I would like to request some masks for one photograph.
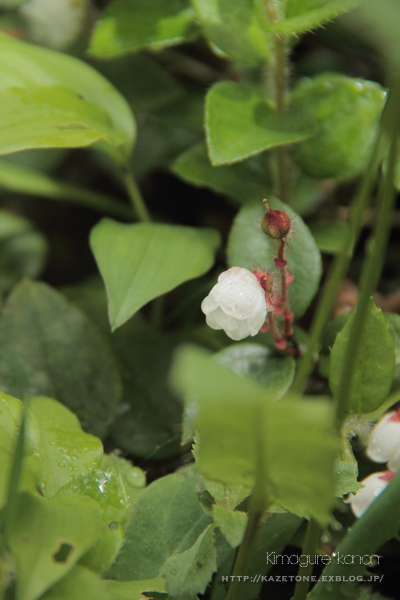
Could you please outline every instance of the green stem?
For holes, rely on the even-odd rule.
[[[255,484],[250,502],[247,524],[243,540],[238,552],[232,574],[232,578],[226,600],[240,600],[243,582],[243,578],[246,574],[253,544],[260,522],[267,505],[266,475],[265,464],[265,450],[263,424],[265,420],[262,407],[255,412],[255,433],[257,457]]]
[[[64,185],[63,188],[58,197],[52,196],[56,200],[63,200],[91,208],[102,213],[107,213],[122,218],[132,220],[132,209],[128,204],[126,205],[113,200],[101,194],[70,185]]]
[[[274,50],[274,59],[273,70],[275,94],[276,114],[280,116],[284,114],[286,107],[287,75],[286,52],[286,40],[284,36],[273,34]],[[275,152],[277,163],[277,182],[278,194],[281,200],[286,203],[289,203],[289,187],[290,165],[286,147],[282,146],[276,149]],[[276,8],[275,0],[266,0],[266,8],[269,19],[271,23],[276,23],[279,19]]]
[[[360,294],[346,349],[336,403],[336,418],[337,426],[340,427],[349,408],[355,372],[355,367],[364,339],[362,333],[367,314],[370,298],[378,285],[384,262],[391,226],[391,221],[396,195],[393,181],[397,156],[397,144],[400,127],[400,119],[395,113],[391,122],[391,143],[389,151],[388,166],[386,172],[382,175],[378,193],[378,209],[374,229],[367,246],[366,257],[363,264],[360,282]],[[394,89],[400,97],[400,79]]]
[[[304,567],[300,567],[298,573],[301,577],[301,580],[296,583],[295,591],[292,600],[305,600],[309,590],[311,577],[313,569],[314,558],[317,552],[320,536],[321,529],[318,523],[314,520],[310,519],[307,528],[306,534],[301,554],[307,557],[307,565]]]
[[[311,327],[306,353],[300,361],[296,379],[291,392],[301,394],[304,390],[313,368],[315,354],[318,350],[323,331],[329,319],[341,284],[346,274],[361,230],[364,212],[368,205],[371,197],[376,178],[377,171],[387,148],[387,142],[382,132],[384,119],[390,108],[392,94],[390,94],[382,116],[380,127],[377,133],[371,157],[358,191],[355,196],[351,206],[348,233],[343,250],[335,259],[322,290],[322,292]]]
[[[121,173],[125,186],[138,219],[143,222],[151,222],[151,218],[143,198],[134,178],[131,172],[127,167],[123,166],[121,169]]]

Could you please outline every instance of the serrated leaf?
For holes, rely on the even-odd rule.
[[[306,140],[314,133],[315,129],[304,116],[300,118],[290,113],[278,117],[272,108],[250,87],[230,82],[221,82],[214,85],[206,95],[206,114],[205,121],[208,150],[212,164],[216,166],[241,161],[248,157],[259,153],[265,150]]]
[[[100,440],[91,435],[84,433],[76,416],[60,403],[48,398],[37,397],[30,400],[29,407],[35,417],[39,428],[40,436],[39,452],[43,462],[43,469],[40,482],[40,486],[45,497],[51,498],[64,486],[80,473],[84,474],[98,467],[103,453],[103,448]]]
[[[204,478],[204,484],[207,490],[213,497],[216,503],[221,506],[232,511],[248,496],[249,496],[251,491],[249,488],[242,485],[227,485],[218,481],[214,481]]]
[[[216,504],[213,507],[213,515],[216,526],[220,529],[222,533],[233,548],[237,547],[242,541],[247,522],[247,513],[240,511],[232,511],[220,505]]]
[[[130,109],[126,101],[108,81],[88,65],[70,56],[19,41],[2,33],[0,37],[0,98],[3,106],[2,119],[6,128],[3,133],[3,152],[12,152],[40,144],[40,147],[75,146],[84,146],[104,138],[110,142],[100,146],[105,149],[119,162],[125,162],[131,151],[135,136],[135,123]],[[25,118],[26,124],[20,123]]]
[[[210,524],[199,536],[193,546],[178,554],[174,554],[167,562],[165,566],[166,588],[167,592],[174,598],[178,600],[185,600],[189,598],[195,597],[197,593],[204,593],[207,586],[217,568],[216,557],[217,559],[217,553],[214,540],[214,527]]]
[[[272,177],[269,171],[264,157],[255,157],[243,162],[227,166],[216,167],[211,164],[204,144],[197,144],[178,157],[171,167],[173,172],[184,180],[194,185],[209,188],[219,193],[224,194],[245,204],[251,199],[262,198],[268,194],[272,188]]]
[[[256,381],[265,388],[269,397],[278,399],[287,391],[293,380],[295,369],[295,361],[291,356],[281,357],[276,356],[273,351],[269,348],[260,344],[244,343],[239,343],[228,347],[215,355],[215,359],[217,363],[228,368],[240,377],[247,377]]]
[[[42,395],[55,398],[67,406],[77,414],[86,430],[101,436],[106,435],[110,425],[117,415],[121,392],[121,384],[114,358],[105,339],[94,324],[80,311],[68,304],[62,295],[45,284],[25,280],[14,288],[3,310],[0,322],[0,342],[4,353],[0,357],[0,388],[18,397]]]
[[[261,387],[251,381],[239,378],[225,368],[218,365],[201,350],[186,346],[178,353],[173,372],[173,383],[183,394],[196,395],[200,408],[200,413],[197,423],[200,439],[199,466],[208,478],[231,484],[239,484],[254,487],[257,455],[256,424],[263,444],[264,476],[269,500],[283,507],[297,505],[321,522],[327,522],[333,499],[333,461],[336,455],[337,443],[333,434],[331,406],[324,400],[318,399],[299,401],[295,399],[277,402],[270,398]]]
[[[74,496],[55,497],[50,500],[28,494],[24,494],[19,497],[16,509],[16,517],[11,531],[9,543],[16,560],[18,572],[17,593],[18,600],[36,600],[53,584],[66,574],[76,562],[96,541],[101,530],[101,518],[99,506],[91,498]]]
[[[289,272],[294,274],[294,279],[288,289],[289,293],[290,307],[295,313],[296,318],[300,317],[308,306],[317,290],[321,274],[321,258],[314,240],[307,227],[299,216],[286,205],[274,198],[268,198],[268,202],[272,208],[285,211],[291,218],[293,223],[293,235],[289,240],[285,253]],[[272,272],[276,271],[274,260],[276,256],[276,248],[274,242],[263,233],[259,225],[266,208],[260,200],[259,204],[253,204],[242,208],[237,215],[230,233],[227,252],[229,265],[243,267],[249,269],[260,268]]]
[[[312,177],[321,178],[331,177],[348,178],[358,175],[366,166],[371,150],[371,146],[383,107],[386,93],[377,83],[348,77],[333,73],[324,73],[313,78],[308,78],[300,82],[294,89],[292,93],[291,105],[298,115],[303,115],[304,119],[315,124],[318,128],[315,136],[305,141],[294,150],[294,159],[304,172]]]
[[[348,412],[361,413],[367,413],[376,410],[383,402],[389,394],[394,375],[395,361],[395,348],[391,332],[383,314],[376,306],[372,298],[371,298],[365,323],[359,334],[362,338],[360,345],[360,351],[355,365]],[[335,398],[339,390],[343,363],[347,351],[350,333],[354,317],[353,313],[337,337],[330,355],[329,381],[332,392]]]
[[[194,12],[188,0],[154,0],[150,3],[144,3],[140,0],[116,0],[102,15],[94,31],[89,48],[90,53],[95,56],[104,58],[116,57],[145,48],[156,50],[175,45],[194,38],[197,32],[194,22]]]
[[[91,246],[107,289],[110,322],[113,330],[120,326],[151,300],[170,291],[185,281],[198,277],[210,268],[214,259],[214,253],[219,243],[219,237],[216,231],[152,223],[142,223],[131,225],[124,225],[108,219],[104,219],[91,231]]]
[[[150,484],[136,502],[134,516],[125,530],[126,541],[115,563],[108,575],[122,581],[171,575],[172,577],[185,578],[187,573],[187,561],[178,562],[175,574],[169,572],[167,567],[173,557],[191,549],[212,522],[211,518],[204,513],[198,501],[196,486],[196,476],[191,472],[178,472],[161,478]]]
[[[287,34],[300,34],[320,26],[342,14],[357,7],[362,4],[362,0],[287,0],[285,11],[285,18],[278,21],[267,26],[267,30],[272,33]]]
[[[252,0],[231,0],[227,1],[213,0],[191,0],[196,11],[196,15],[206,36],[212,44],[235,60],[249,64],[264,64],[269,57],[273,40],[264,32],[259,11]]]

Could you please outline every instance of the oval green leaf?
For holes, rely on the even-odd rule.
[[[2,136],[7,133],[7,144],[8,152],[23,148],[23,128],[30,127],[26,132],[28,142],[26,148],[37,147],[28,139],[40,135],[41,119],[50,139],[46,143],[46,136],[44,131],[40,147],[75,146],[84,146],[102,139],[106,140],[102,145],[118,162],[125,162],[131,151],[135,137],[136,130],[133,115],[126,101],[110,83],[90,66],[79,60],[67,55],[19,41],[0,32],[0,100],[3,106],[2,119],[6,128]],[[18,125],[18,118],[29,120],[23,125]],[[13,147],[13,134],[14,128],[16,138]],[[53,126],[53,137],[48,131]],[[12,102],[16,103],[13,111]]]
[[[360,345],[361,350],[354,368],[354,374],[350,400],[349,412],[358,413],[366,413],[374,411],[384,402],[390,391],[394,375],[395,363],[395,348],[391,331],[383,313],[377,307],[371,298],[368,310],[366,322],[359,333],[363,340]],[[354,318],[353,313],[339,333],[331,351],[329,371],[329,381],[332,392],[335,398],[339,390],[343,363],[346,355],[351,328]]]
[[[211,88],[206,97],[206,113],[205,122],[208,148],[211,161],[214,166],[237,162],[268,149],[305,140],[314,132],[314,128],[310,126],[304,116],[300,119],[293,114],[289,113],[278,117],[272,108],[254,91],[249,87],[230,82],[221,82],[216,84]]]
[[[150,223],[142,223],[130,225],[124,225],[108,219],[103,219],[92,231],[90,240],[92,248],[107,290],[110,322],[113,330],[123,324],[143,306],[153,299],[170,291],[185,281],[198,277],[207,271],[214,263],[214,255],[219,243],[218,233],[213,230],[201,230],[187,227]]]
[[[380,115],[384,104],[385,92],[377,83],[348,77],[339,74],[325,73],[312,78],[301,81],[293,91],[291,105],[297,113],[309,122],[313,122],[318,128],[316,135],[298,146],[294,153],[294,160],[308,175],[318,178],[336,177],[347,178],[358,175],[365,167],[369,157],[371,144],[377,128]]]
[[[197,31],[194,21],[194,12],[188,0],[153,0],[149,3],[141,0],[115,0],[107,9],[101,17],[93,33],[89,50],[92,55],[104,58],[118,57],[145,48],[156,50],[175,45],[191,39],[196,35]]]
[[[293,235],[289,240],[286,251],[286,258],[289,272],[294,274],[294,279],[289,288],[290,309],[294,311],[297,318],[302,315],[310,303],[317,289],[321,274],[321,257],[314,240],[307,227],[299,216],[287,206],[278,200],[270,198],[268,202],[272,208],[287,212],[293,221]],[[227,252],[229,265],[243,267],[251,270],[259,268],[273,272],[277,270],[274,261],[276,254],[275,242],[263,233],[259,225],[265,210],[264,204],[260,200],[260,203],[243,207],[238,213],[230,233]]]

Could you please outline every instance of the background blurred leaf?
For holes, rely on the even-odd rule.
[[[391,332],[383,314],[376,306],[371,297],[366,320],[362,329],[359,333],[363,340],[360,345],[361,349],[355,368],[348,411],[358,413],[367,413],[376,410],[388,396],[393,381],[395,362],[395,348]],[[329,382],[334,398],[339,391],[343,363],[348,344],[350,332],[354,318],[354,314],[352,314],[343,328],[338,334],[330,355]]]
[[[365,168],[371,149],[371,144],[377,128],[386,93],[377,83],[333,73],[324,73],[313,78],[308,78],[300,82],[294,89],[292,93],[291,106],[307,121],[319,126],[315,136],[305,141],[295,149],[293,158],[308,176],[319,178],[330,177],[347,178],[356,176]]]
[[[142,48],[160,49],[178,44],[195,37],[197,30],[194,23],[194,12],[188,0],[153,0],[149,3],[145,3],[141,0],[116,0],[106,10],[101,17],[93,33],[89,50],[91,54],[100,57],[115,57],[137,51]]]
[[[264,64],[269,57],[272,43],[272,39],[263,31],[260,10],[252,0],[191,0],[196,11],[196,15],[206,36],[210,40],[211,44],[222,50],[228,56],[238,61],[249,64]],[[264,19],[266,19],[266,11]]]
[[[91,246],[107,289],[110,322],[113,330],[120,326],[151,300],[173,289],[185,281],[200,276],[212,266],[216,249],[219,243],[219,237],[217,231],[152,223],[144,224],[124,225],[108,219],[103,219],[91,232]]]
[[[0,33],[0,89],[1,95],[7,92],[18,99],[17,94],[21,97],[25,97],[30,94],[37,97],[37,102],[44,101],[42,87],[53,86],[61,86],[69,89],[69,93],[65,90],[64,102],[69,97],[71,101],[79,104],[82,96],[86,105],[104,120],[107,115],[107,127],[114,130],[115,142],[119,136],[120,147],[113,151],[110,146],[108,150],[116,160],[124,162],[131,152],[136,132],[134,118],[126,101],[108,81],[87,64],[70,56],[47,49],[25,43]],[[78,136],[80,130],[76,130],[75,135]],[[16,86],[21,89],[16,93]]]
[[[340,222],[318,221],[310,224],[310,230],[313,237],[319,250],[328,254],[337,254],[341,252],[344,246],[348,232],[348,227],[346,223]]]
[[[75,565],[66,575],[46,592],[41,598],[41,600],[114,600],[104,582],[92,571],[80,565]]]
[[[268,202],[272,208],[285,211],[292,218],[293,226],[293,237],[289,238],[285,254],[289,272],[294,274],[294,279],[289,288],[290,308],[294,311],[297,319],[306,310],[317,290],[321,274],[321,262],[320,255],[313,238],[308,229],[300,217],[286,205],[274,198],[268,198]],[[227,252],[229,265],[244,267],[250,270],[257,268],[265,269],[271,272],[276,271],[274,260],[276,253],[274,242],[263,233],[259,225],[265,210],[264,204],[260,202],[242,208],[237,215],[230,233]]]
[[[3,350],[0,362],[0,388],[22,398],[34,395],[44,395],[56,398],[76,413],[85,429],[97,435],[105,436],[111,423],[117,415],[121,392],[121,383],[115,360],[105,339],[98,330],[82,312],[68,304],[62,295],[43,283],[36,283],[26,280],[19,284],[8,298],[7,305],[3,310],[0,322],[0,340]],[[16,367],[11,368],[14,362]]]

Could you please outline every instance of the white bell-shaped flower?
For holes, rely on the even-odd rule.
[[[216,284],[202,303],[201,308],[205,315],[207,324],[212,328],[218,330],[223,329],[232,340],[240,340],[258,333],[265,321],[267,312],[267,306],[265,296],[265,292],[259,284],[255,275],[247,269],[238,267],[232,267],[220,275]]]
[[[380,463],[388,462],[388,468],[393,471],[400,471],[400,411],[392,411],[384,416],[373,428],[369,437],[366,453],[369,458],[374,461]]]
[[[346,502],[351,504],[352,510],[355,516],[359,518],[369,507],[376,498],[376,497],[380,495],[387,486],[389,482],[395,474],[393,471],[384,471],[371,474],[360,482],[364,487],[359,489],[355,494],[350,494]]]

